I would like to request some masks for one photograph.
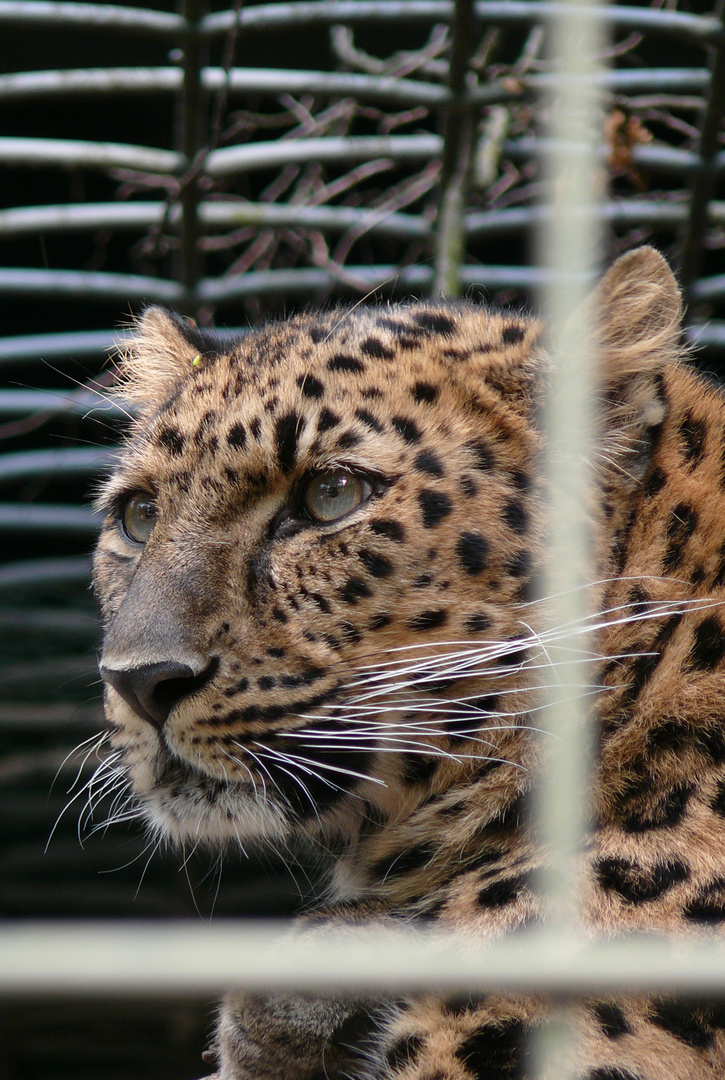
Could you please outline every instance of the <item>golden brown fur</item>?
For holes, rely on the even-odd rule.
[[[107,629],[102,663],[112,747],[107,770],[130,782],[150,827],[178,840],[314,842],[329,853],[328,891],[320,911],[333,922],[422,916],[479,938],[522,926],[539,911],[532,875],[542,858],[528,824],[528,793],[535,782],[538,750],[530,732],[547,660],[536,634],[546,628],[546,606],[533,597],[542,560],[542,488],[537,417],[547,366],[538,322],[466,304],[417,303],[293,318],[226,345],[156,308],[145,314],[122,362],[122,391],[136,406],[138,417],[102,500],[108,514],[96,557],[96,583]],[[618,261],[602,283],[590,315],[600,348],[602,396],[593,521],[599,561],[591,599],[603,625],[596,640],[601,688],[593,711],[600,738],[595,827],[586,869],[586,916],[593,930],[702,931],[725,922],[725,738],[722,708],[725,648],[725,406],[722,394],[679,362],[680,302],[673,276],[656,252],[644,248]],[[301,997],[231,999],[223,1009],[215,1047],[222,1079],[513,1080],[526,1074],[526,1034],[541,1015],[539,1003],[523,998],[365,1002]],[[581,1072],[591,1080],[703,1080],[725,1074],[724,1017],[718,1008],[644,999],[586,1003],[581,1010]]]

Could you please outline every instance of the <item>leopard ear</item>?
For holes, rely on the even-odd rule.
[[[652,368],[660,370],[673,361],[679,352],[682,311],[681,297],[675,278],[665,259],[653,247],[645,246],[625,254],[616,261],[605,275],[594,296],[598,332],[597,337],[603,365],[605,382],[611,384]]]
[[[118,393],[140,407],[142,413],[147,413],[159,407],[181,381],[190,374],[199,355],[199,348],[193,341],[195,327],[187,328],[183,318],[157,306],[151,306],[137,319],[130,337],[123,342],[119,349],[118,362],[119,376]]]
[[[642,247],[622,256],[610,268],[593,297],[596,332],[600,358],[600,384],[604,409],[602,420],[606,455],[613,461],[617,459],[631,478],[637,480],[643,476],[649,464],[657,433],[667,413],[667,401],[664,389],[663,371],[679,359],[682,305],[676,280],[664,258],[651,247]]]

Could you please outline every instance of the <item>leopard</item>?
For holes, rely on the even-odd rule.
[[[99,502],[104,518],[93,566],[105,633],[100,664],[108,726],[105,786],[125,785],[150,831],[175,843],[313,848],[321,862],[320,885],[302,927],[432,926],[473,943],[519,932],[543,919],[539,872],[549,858],[531,813],[543,756],[536,716],[547,681],[547,605],[539,594],[547,560],[544,404],[553,362],[542,318],[465,299],[412,299],[297,314],[230,339],[154,305],[139,316],[118,360],[119,390],[133,418]],[[714,379],[695,370],[682,345],[682,296],[668,262],[651,246],[621,254],[601,279],[585,318],[597,359],[596,427],[586,514],[596,564],[591,575],[596,691],[587,697],[596,744],[590,828],[581,868],[581,914],[591,934],[714,935],[725,922],[725,397]],[[531,1040],[549,1015],[547,1003],[528,993],[445,994],[432,989],[407,996],[232,992],[222,1004],[208,1059],[220,1080],[518,1080],[531,1074]],[[575,1074],[588,1080],[711,1080],[725,1075],[725,1010],[720,1002],[617,993],[578,1003]]]

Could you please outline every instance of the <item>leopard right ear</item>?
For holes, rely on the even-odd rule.
[[[142,413],[148,413],[158,408],[184,379],[188,377],[200,360],[200,350],[193,338],[197,332],[195,327],[187,327],[183,318],[157,306],[151,306],[137,319],[130,335],[119,347],[118,358],[119,381],[117,388],[118,393],[139,407]]]

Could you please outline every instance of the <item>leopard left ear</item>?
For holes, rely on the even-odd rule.
[[[603,403],[602,434],[606,458],[613,462],[618,459],[632,480],[641,479],[648,467],[657,432],[668,411],[662,372],[677,361],[682,348],[680,343],[682,308],[680,293],[673,274],[664,258],[651,247],[642,247],[619,258],[606,274],[592,298],[592,312],[599,355],[600,391]]]
[[[625,254],[616,261],[605,275],[593,297],[596,312],[597,336],[603,368],[603,379],[606,384],[612,384],[654,368],[660,370],[674,360],[679,353],[682,312],[681,297],[674,275],[664,258],[653,247],[645,246]]]
[[[200,356],[198,345],[192,340],[196,328],[190,327],[188,334],[183,318],[157,306],[147,308],[136,322],[131,335],[120,347],[118,360],[119,374],[118,392],[138,406],[142,414],[155,410],[166,400],[180,382],[189,376],[194,369],[194,363]]]

